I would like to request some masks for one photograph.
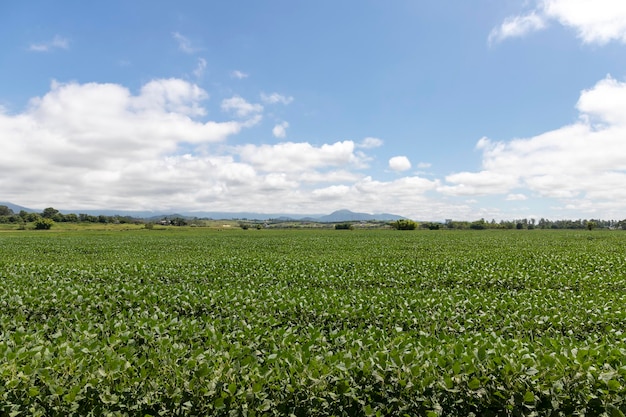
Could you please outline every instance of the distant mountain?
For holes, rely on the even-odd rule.
[[[37,210],[35,210],[21,206],[8,202],[0,202],[0,206],[1,205],[7,206],[10,209],[16,214],[17,214],[22,210],[23,210],[29,213],[40,212]]]
[[[296,220],[291,217],[285,216],[279,216],[271,219],[275,221],[286,222],[292,221]]]
[[[101,215],[108,216],[125,216],[133,218],[144,219],[148,219],[154,217],[159,217],[161,218],[166,215],[159,211],[143,211],[121,210],[99,209],[58,209],[61,213],[66,214],[74,213],[75,214],[85,214],[93,216],[97,216]]]
[[[395,215],[383,213],[384,214],[373,214],[353,212],[349,210],[338,210],[328,215],[319,217],[316,221],[323,222],[330,222],[328,223],[351,221],[371,221],[375,220],[384,221],[393,221],[398,220],[403,218],[403,217]]]
[[[154,221],[166,217],[170,219],[178,217],[187,219],[194,218],[206,218],[218,220],[240,219],[255,220],[297,221],[316,222],[324,222],[328,223],[352,221],[395,221],[405,217],[386,213],[378,214],[373,214],[353,212],[349,210],[339,210],[327,215],[296,214],[274,213],[236,212],[188,212],[182,211],[175,213],[163,211],[140,211],[103,209],[87,210],[80,209],[76,210],[68,209],[61,209],[57,208],[61,213],[66,214],[72,213],[77,214],[86,214],[96,216],[100,215],[111,216],[126,216]],[[40,212],[43,210],[35,210],[7,202],[0,202],[0,205],[4,205],[10,208],[15,213],[19,213],[21,209],[30,212]]]

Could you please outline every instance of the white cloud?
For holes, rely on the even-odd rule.
[[[430,163],[424,162],[420,162],[417,164],[417,168],[422,169],[426,169],[431,167],[433,165]]]
[[[436,189],[438,181],[432,181],[415,176],[399,178],[393,181],[378,181],[367,176],[354,181],[350,185],[344,184],[333,185],[321,188],[317,188],[312,191],[313,203],[317,207],[316,199],[322,203],[331,210],[349,207],[357,211],[365,211],[371,213],[378,213],[387,212],[402,213],[410,218],[421,219],[445,218],[445,214],[450,214],[450,209],[458,214],[455,218],[467,216],[468,207],[452,205],[426,197],[424,193]]]
[[[409,170],[411,168],[411,164],[409,160],[406,156],[397,156],[390,158],[388,164],[390,169],[397,172]]]
[[[316,169],[349,165],[358,166],[361,162],[359,158],[354,152],[355,147],[353,141],[345,141],[332,144],[327,144],[317,147],[305,142],[298,143],[287,142],[270,145],[257,145],[249,144],[237,148],[237,152],[243,161],[250,164],[260,171],[273,172],[298,172]]]
[[[393,181],[380,181],[362,172],[370,158],[365,152],[381,142],[369,137],[357,143],[348,140],[318,145],[305,142],[284,142],[276,144],[228,146],[226,140],[258,122],[262,108],[237,96],[219,103],[239,117],[235,120],[205,120],[207,113],[204,105],[210,94],[195,84],[179,79],[159,79],[148,82],[135,93],[118,84],[86,83],[53,83],[50,90],[40,97],[33,98],[25,110],[16,114],[0,109],[0,137],[13,139],[3,142],[0,164],[10,176],[0,177],[0,186],[5,200],[37,208],[49,206],[77,210],[82,208],[219,210],[314,213],[342,208],[371,212],[389,211],[418,219],[467,219],[503,217],[496,209],[474,207],[482,201],[479,196],[498,196],[512,202],[523,201],[530,195],[549,199],[557,213],[585,216],[622,219],[626,204],[626,113],[626,83],[608,76],[581,93],[577,105],[581,117],[571,124],[533,137],[504,141],[481,138],[476,147],[482,155],[482,167],[475,172],[460,172],[448,175],[442,180],[400,175]],[[389,167],[398,172],[412,168],[406,155],[390,159]]]
[[[297,172],[295,177],[298,182],[305,184],[336,183],[354,182],[358,180],[362,177],[362,174],[347,169],[337,168],[334,166],[329,169],[317,170],[309,169]]]
[[[293,97],[289,96],[285,96],[277,93],[273,93],[268,95],[264,93],[261,93],[261,99],[264,103],[269,104],[276,104],[278,103],[286,105],[290,104],[293,100]]]
[[[381,139],[373,137],[366,137],[357,145],[359,148],[368,149],[376,148],[382,146],[384,142]]]
[[[524,194],[519,193],[517,194],[508,194],[506,198],[506,201],[523,201],[527,200],[527,196]]]
[[[182,80],[153,80],[142,87],[137,96],[124,87],[116,84],[101,84],[53,83],[51,90],[43,96],[31,100],[27,111],[14,115],[0,113],[0,137],[10,137],[0,156],[0,166],[11,171],[10,178],[0,178],[0,186],[8,199],[35,206],[48,205],[79,208],[83,207],[140,208],[193,200],[206,186],[203,176],[216,183],[228,185],[230,180],[224,170],[241,175],[255,175],[252,167],[225,159],[176,155],[181,144],[206,144],[222,141],[244,129],[246,122],[195,121],[192,117],[205,113],[201,103],[208,95],[198,87]],[[176,200],[177,193],[182,193],[180,201]]]
[[[55,35],[53,39],[47,42],[32,44],[28,47],[30,51],[39,52],[46,52],[50,51],[54,49],[69,49],[69,39],[65,38],[58,35]]]
[[[231,72],[231,78],[242,79],[249,77],[249,74],[243,72],[238,70],[235,70]]]
[[[521,37],[531,32],[545,28],[545,18],[534,12],[531,13],[526,15],[520,16],[509,17],[498,27],[493,29],[489,35],[488,39],[489,43],[499,42],[510,37]]]
[[[607,77],[599,82],[591,89],[583,91],[577,104],[577,107],[584,117],[588,117],[588,121],[592,123],[597,122],[603,124],[615,124],[622,125],[626,124],[626,114],[624,110],[626,107],[626,84],[617,81],[607,74]]]
[[[165,111],[172,113],[178,113],[189,116],[202,116],[206,114],[206,110],[202,107],[201,102],[209,98],[208,93],[196,85],[180,79],[171,78],[153,80],[142,86],[140,95],[131,99],[134,106],[145,111],[154,111],[158,112]],[[97,84],[93,83],[82,86],[76,86],[84,90],[91,88],[100,90],[104,86],[110,86],[117,89],[117,86],[109,84]]]
[[[447,176],[446,181],[452,184],[439,187],[440,192],[452,195],[474,195],[505,194],[516,188],[523,188],[535,194],[559,201],[563,207],[573,205],[583,207],[581,202],[592,201],[598,207],[603,207],[606,218],[622,215],[626,202],[626,194],[623,185],[626,180],[626,111],[626,83],[618,81],[608,76],[590,89],[581,92],[577,107],[580,112],[580,121],[527,139],[518,139],[507,142],[494,142],[483,137],[476,146],[483,152],[483,170],[479,172],[464,172]]]
[[[556,21],[562,25],[574,29],[583,42],[588,43],[606,44],[611,41],[626,43],[626,2],[611,0],[538,0],[535,10],[525,15],[509,17],[497,28],[493,29],[489,36],[489,42],[505,40],[506,38],[523,36],[527,33],[545,28],[548,21]]]
[[[332,200],[343,197],[350,192],[350,187],[345,185],[334,185],[325,188],[317,189],[313,190],[312,193],[315,198],[322,200]]]
[[[195,77],[198,79],[203,77],[204,74],[207,66],[207,62],[204,58],[199,58],[198,61],[197,65],[193,72]]]
[[[227,111],[231,111],[235,113],[238,117],[248,117],[246,116],[257,114],[263,111],[263,106],[259,104],[253,104],[248,102],[240,96],[234,96],[231,98],[222,100],[221,106],[222,110]]]
[[[464,172],[452,174],[445,177],[447,182],[456,184],[451,186],[443,186],[439,187],[438,191],[450,195],[460,195],[471,196],[493,194],[501,193],[505,192],[513,187],[517,184],[517,177],[508,173],[493,172],[485,170],[477,173],[469,172]]]
[[[545,15],[559,21],[562,25],[574,28],[582,40],[587,43],[594,43],[603,44],[615,40],[626,43],[626,2],[618,0],[543,0],[543,8]]]
[[[185,53],[190,54],[200,51],[200,48],[195,47],[192,43],[190,39],[183,35],[178,32],[172,32],[172,36],[177,42],[180,50]]]
[[[435,219],[470,217],[480,213],[465,204],[452,204],[426,196],[441,186],[440,182],[415,176],[399,177],[392,181],[378,181],[362,173],[369,156],[363,152],[373,145],[381,145],[377,140],[365,139],[357,146],[352,140],[316,145],[305,142],[286,142],[270,145],[253,145],[230,146],[224,141],[260,120],[259,108],[242,99],[222,102],[226,108],[247,118],[227,121],[208,120],[204,103],[210,95],[195,84],[179,79],[157,79],[147,83],[134,93],[122,85],[95,83],[82,84],[54,82],[48,92],[31,100],[27,109],[17,114],[9,114],[0,109],[0,138],[13,138],[3,142],[0,165],[10,176],[0,176],[3,199],[34,208],[53,207],[71,210],[102,208],[117,210],[234,211],[316,213],[343,208],[371,212],[391,212],[415,218]]]
[[[286,136],[286,130],[289,126],[289,123],[285,121],[285,122],[280,123],[275,125],[272,131],[273,135],[277,138],[285,138]]]

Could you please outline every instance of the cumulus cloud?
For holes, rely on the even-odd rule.
[[[277,138],[285,138],[286,136],[286,130],[289,126],[289,123],[285,121],[285,122],[280,123],[275,125],[272,131],[273,135]]]
[[[0,154],[0,167],[11,175],[0,176],[0,187],[6,200],[34,208],[53,207],[71,210],[102,208],[117,210],[153,210],[290,212],[311,213],[343,208],[372,212],[390,211],[414,218],[465,218],[478,213],[466,204],[455,204],[433,197],[442,185],[440,181],[413,176],[398,176],[394,181],[379,181],[363,173],[369,159],[365,151],[383,143],[376,138],[366,138],[358,143],[348,140],[329,143],[285,142],[274,144],[228,145],[228,139],[258,122],[262,108],[237,96],[219,103],[227,111],[238,117],[234,120],[207,120],[206,102],[209,98],[208,92],[193,83],[179,79],[155,79],[133,92],[118,83],[53,83],[49,91],[32,99],[23,111],[11,114],[0,108],[0,137],[7,138]],[[495,144],[485,139],[485,151],[493,148]],[[583,106],[594,107],[590,96]]]
[[[345,184],[338,184],[312,190],[313,204],[317,201],[322,203],[331,210],[348,207],[352,207],[360,211],[367,211],[371,213],[388,212],[393,205],[392,212],[400,212],[411,218],[420,219],[431,219],[437,216],[444,218],[444,214],[450,214],[450,210],[454,210],[458,214],[457,218],[465,216],[469,208],[453,205],[427,197],[426,192],[436,189],[438,182],[415,176],[398,178],[392,181],[378,181],[369,176],[360,178],[349,185]]]
[[[512,37],[525,36],[528,32],[544,29],[549,21],[555,21],[566,27],[573,28],[583,42],[588,43],[606,44],[611,41],[626,43],[626,3],[622,1],[608,0],[538,0],[535,9],[529,13],[522,15],[509,17],[498,27],[493,29],[489,36],[489,42],[499,41]]]
[[[198,194],[202,176],[219,179],[224,185],[230,182],[225,169],[239,175],[254,172],[252,167],[229,160],[177,156],[181,144],[201,145],[220,142],[242,130],[248,121],[201,121],[196,118],[206,114],[201,101],[208,99],[208,93],[196,86],[180,79],[152,80],[142,87],[135,96],[125,87],[115,84],[103,84],[53,83],[49,93],[31,100],[27,109],[15,115],[0,112],[0,137],[11,138],[4,146],[0,158],[0,165],[12,175],[0,178],[0,186],[8,199],[37,206],[41,204],[80,207],[142,208],[172,198],[174,191],[187,194],[187,199]]]
[[[55,35],[53,39],[49,41],[45,42],[38,43],[34,43],[29,46],[29,51],[40,52],[48,52],[55,49],[69,49],[69,39],[65,38],[58,35]]]
[[[250,75],[248,74],[238,70],[235,70],[231,72],[231,78],[239,79],[243,79],[248,77]]]
[[[196,47],[192,44],[191,40],[185,36],[184,36],[178,32],[172,32],[172,36],[178,44],[179,48],[182,52],[189,54],[197,53],[200,49]]]
[[[349,165],[359,166],[361,161],[354,151],[356,145],[351,141],[345,141],[332,144],[327,144],[317,147],[305,142],[296,143],[292,142],[287,142],[271,145],[260,145],[248,144],[237,148],[237,152],[243,161],[250,164],[260,171],[279,172],[292,172],[322,168]]]
[[[263,111],[263,106],[259,104],[253,104],[248,102],[240,96],[234,96],[228,99],[224,99],[221,104],[222,110],[227,111],[231,111],[235,113],[238,117],[246,117],[252,114],[257,114]]]
[[[535,12],[526,15],[509,17],[498,27],[493,29],[489,35],[488,39],[489,43],[499,42],[505,39],[513,37],[521,37],[527,34],[544,28],[546,25],[544,17],[539,15]]]
[[[276,104],[278,103],[286,105],[290,104],[293,100],[293,97],[289,96],[286,96],[276,93],[269,94],[261,93],[261,99],[264,103],[269,104]]]
[[[174,114],[180,114],[190,116],[202,116],[207,113],[201,103],[210,97],[207,92],[196,85],[180,79],[170,78],[172,79],[161,79],[153,80],[141,87],[140,95],[131,98],[132,105],[142,111],[149,111],[160,112],[165,111]],[[70,84],[59,90],[61,93],[69,95],[76,89],[85,91],[102,90],[125,89],[122,87],[112,84],[100,84],[93,83],[85,85]],[[59,86],[53,83],[53,91]],[[119,105],[123,103],[115,103]]]
[[[368,149],[376,148],[382,146],[384,142],[381,139],[373,137],[366,137],[357,145],[359,148]]]
[[[406,171],[410,169],[411,168],[411,164],[409,160],[406,156],[396,156],[391,158],[390,157],[388,164],[390,169],[397,172]]]
[[[577,104],[580,115],[578,122],[529,138],[519,139],[506,142],[481,138],[476,147],[483,152],[482,170],[478,172],[465,172],[449,175],[445,179],[448,184],[441,185],[438,190],[443,193],[453,195],[480,195],[509,193],[514,189],[522,187],[535,194],[560,201],[562,207],[571,206],[584,207],[586,202],[592,201],[596,208],[603,207],[605,216],[619,215],[626,203],[626,195],[623,185],[626,180],[626,111],[626,84],[607,76],[592,88],[582,91]]]
[[[345,185],[335,185],[327,187],[313,190],[312,193],[315,198],[321,200],[334,200],[346,196],[350,191],[350,187]]]
[[[622,1],[606,0],[596,0],[592,1],[582,0],[543,0],[543,10],[546,16],[559,21],[562,25],[573,28],[578,32],[578,36],[585,42],[603,44],[614,40],[626,43],[626,3]]]
[[[508,194],[506,198],[506,201],[523,201],[527,200],[527,196],[524,194],[519,193],[517,194]]]
[[[459,195],[470,196],[494,194],[506,192],[517,184],[517,177],[513,174],[496,172],[486,170],[477,173],[471,172],[464,172],[452,174],[445,177],[445,181],[456,185],[447,185],[439,187],[439,191],[445,194],[452,195]]]
[[[195,77],[198,79],[203,77],[204,74],[207,66],[207,62],[204,58],[199,58],[198,61],[197,65],[193,72]]]

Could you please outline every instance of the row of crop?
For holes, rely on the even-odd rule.
[[[327,335],[313,328],[308,331],[287,329],[261,334],[258,329],[246,326],[232,327],[227,335],[191,324],[195,331],[204,332],[205,340],[181,340],[164,333],[157,322],[142,332],[119,322],[110,324],[107,337],[81,337],[76,334],[56,334],[48,339],[36,332],[21,336],[17,347],[0,341],[0,374],[6,383],[0,388],[3,410],[43,415],[81,415],[86,410],[152,413],[156,411],[175,414],[182,404],[189,404],[182,414],[200,415],[222,409],[228,410],[306,414],[330,414],[329,410],[355,416],[377,410],[384,415],[446,410],[446,415],[492,412],[496,415],[520,413],[529,414],[532,410],[594,413],[611,406],[624,407],[622,397],[626,374],[623,364],[625,349],[602,344],[581,349],[570,341],[552,340],[528,342],[478,334],[451,339],[415,338],[398,330],[392,335],[376,329],[365,331],[342,330]]]
[[[17,415],[143,415],[403,415],[443,414],[448,415],[555,415],[623,413],[626,369],[623,254],[605,240],[592,241],[576,237],[539,243],[541,250],[496,233],[481,241],[468,234],[454,234],[450,241],[421,240],[418,235],[389,240],[388,235],[353,234],[361,254],[354,251],[351,238],[312,234],[299,240],[290,235],[277,235],[275,241],[261,234],[246,239],[241,233],[222,240],[193,235],[151,236],[135,253],[130,250],[143,241],[135,236],[81,236],[80,241],[50,239],[51,257],[40,261],[26,258],[34,242],[13,242],[0,266],[0,395],[1,413]],[[153,248],[172,249],[159,258]],[[52,255],[64,254],[63,262],[52,262]]]
[[[372,326],[384,329],[399,327],[406,331],[435,335],[493,331],[513,337],[569,336],[583,339],[611,335],[619,340],[626,321],[626,292],[620,289],[624,279],[606,277],[601,283],[593,276],[578,281],[583,289],[575,289],[566,281],[559,287],[547,285],[542,289],[533,287],[513,290],[507,287],[477,288],[471,285],[450,284],[448,277],[437,279],[418,276],[410,263],[393,274],[387,264],[363,262],[359,267],[341,262],[308,263],[293,261],[270,264],[244,260],[238,263],[203,262],[200,267],[173,263],[154,264],[137,269],[129,264],[109,264],[105,267],[50,265],[4,267],[1,288],[3,294],[0,305],[12,324],[44,322],[52,326],[56,321],[81,320],[101,321],[117,315],[131,319],[135,316],[177,316],[213,320],[223,317],[246,319],[268,325],[317,326],[321,328],[364,328]],[[459,282],[465,280],[469,270],[458,269]],[[474,270],[472,279],[481,280],[480,275]],[[535,277],[536,285],[541,285],[541,277]]]

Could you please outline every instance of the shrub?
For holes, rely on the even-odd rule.
[[[353,225],[350,223],[338,223],[340,224],[335,224],[335,227],[334,225],[335,230],[351,230],[353,229]]]
[[[395,229],[400,230],[415,230],[417,227],[417,223],[414,221],[407,219],[400,219],[392,223],[392,225]]]
[[[49,218],[38,218],[35,222],[35,229],[40,230],[47,230],[51,228],[54,224],[53,220]]]

